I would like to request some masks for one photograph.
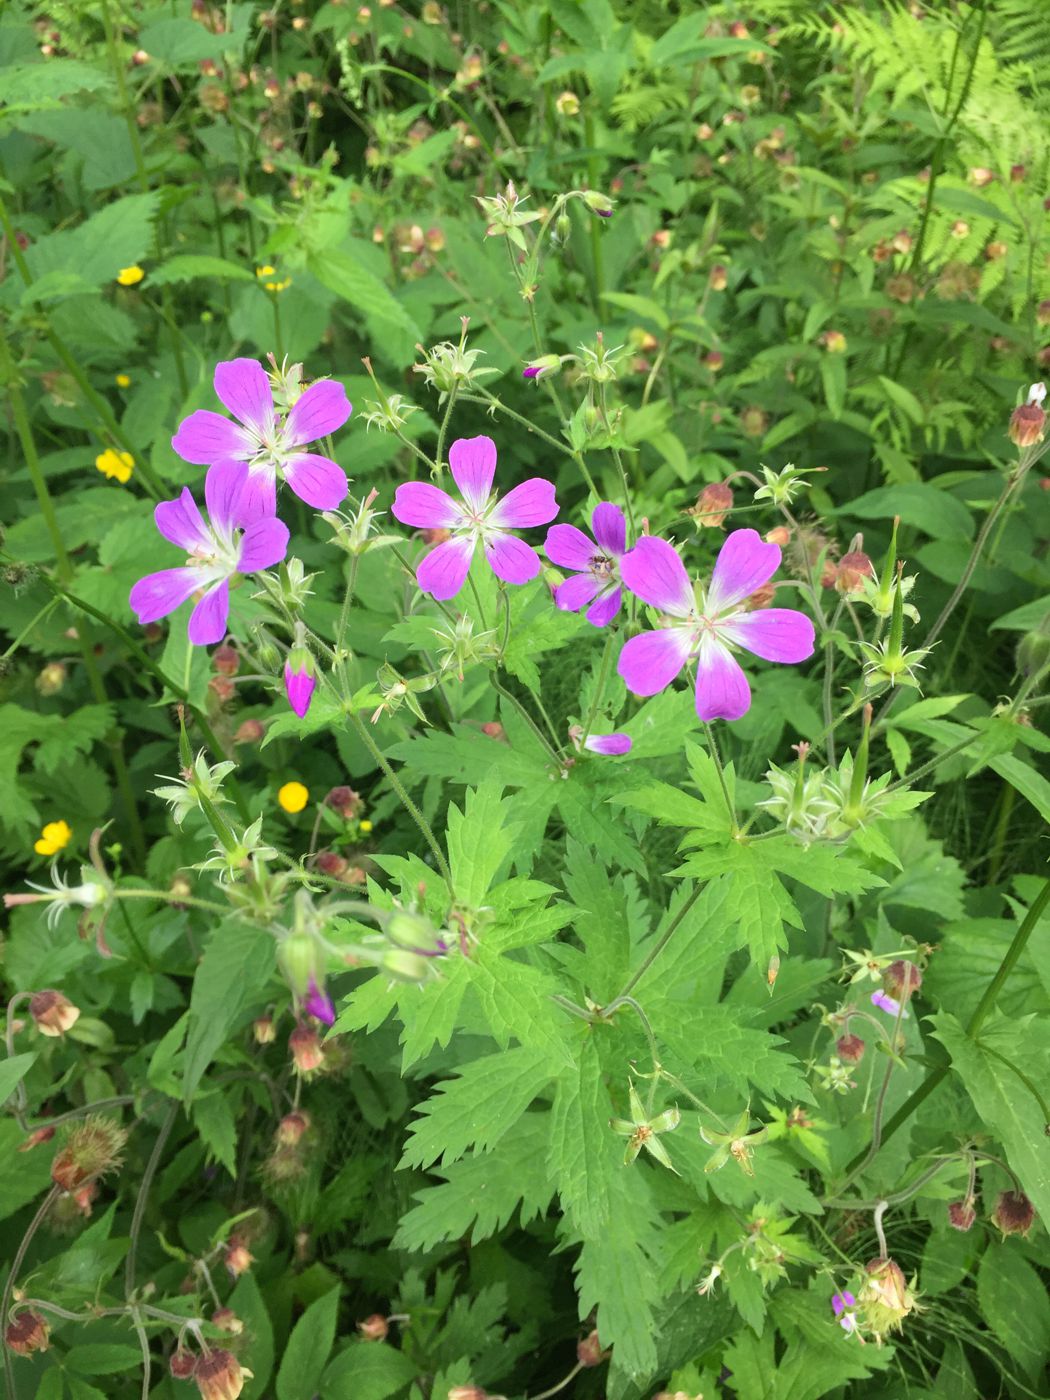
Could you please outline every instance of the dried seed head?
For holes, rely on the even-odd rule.
[[[92,1115],[71,1130],[62,1149],[56,1154],[51,1167],[52,1181],[65,1191],[72,1193],[118,1168],[121,1163],[121,1154],[127,1139],[127,1132],[112,1120]]]

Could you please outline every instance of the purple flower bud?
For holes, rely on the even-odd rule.
[[[540,370],[537,366],[532,365],[528,366],[522,371],[523,377],[531,379],[536,377],[540,374]]]
[[[288,703],[298,717],[303,718],[309,710],[316,684],[310,665],[298,664],[294,669],[290,661],[284,668],[284,682]]]
[[[613,733],[606,735],[592,735],[584,741],[584,748],[601,755],[610,756],[624,755],[632,749],[632,739],[624,733]]]
[[[334,1005],[331,999],[311,976],[308,993],[303,1002],[304,1011],[327,1026],[333,1025],[336,1018]]]

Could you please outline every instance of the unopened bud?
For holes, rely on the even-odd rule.
[[[347,785],[335,786],[329,791],[324,800],[324,805],[338,813],[345,821],[349,821],[359,816],[363,808],[363,801],[358,793]]]
[[[1008,436],[1015,445],[1024,448],[1036,445],[1043,440],[1046,418],[1045,412],[1041,406],[1041,402],[1030,398],[1028,402],[1017,407],[1011,415],[1008,428]]]
[[[36,1147],[53,1139],[55,1135],[55,1128],[51,1126],[46,1126],[37,1129],[30,1133],[26,1139],[20,1144],[17,1150],[22,1153],[30,1151]]]
[[[708,283],[709,287],[712,291],[721,292],[727,288],[728,280],[728,272],[726,266],[722,264],[716,264],[710,269]]]
[[[785,526],[777,526],[768,531],[764,537],[766,542],[775,544],[781,547],[787,546],[791,538],[791,533],[789,528]]]
[[[316,858],[317,869],[323,874],[332,879],[341,879],[348,867],[347,860],[334,851],[326,850],[319,853]]]
[[[55,1037],[61,1036],[75,1024],[80,1015],[80,1010],[60,992],[53,989],[46,989],[32,995],[29,1006],[30,1013],[40,1033],[46,1036]]]
[[[948,1206],[948,1220],[951,1227],[961,1232],[970,1231],[976,1219],[976,1211],[972,1199],[952,1201]]]
[[[234,736],[234,743],[259,744],[265,735],[265,727],[259,719],[249,718],[241,722]]]
[[[311,1121],[309,1115],[302,1111],[294,1111],[282,1117],[276,1132],[276,1140],[280,1146],[294,1146],[298,1144],[309,1130],[311,1125]]]
[[[229,1335],[240,1335],[244,1329],[243,1321],[233,1310],[227,1307],[221,1307],[213,1313],[210,1320],[213,1325]]]
[[[357,1323],[357,1331],[365,1340],[374,1341],[383,1341],[389,1333],[389,1324],[386,1318],[381,1314],[373,1314]]]
[[[64,687],[67,677],[67,668],[60,662],[51,662],[44,666],[38,674],[35,681],[36,689],[41,696],[48,697],[59,693]]]
[[[181,1380],[188,1380],[193,1378],[196,1371],[198,1358],[194,1352],[180,1348],[173,1352],[169,1360],[169,1372],[173,1378]]]
[[[247,1272],[254,1260],[246,1244],[239,1237],[235,1236],[229,1240],[224,1253],[224,1264],[231,1277],[236,1278]]]
[[[846,1063],[851,1064],[859,1063],[863,1058],[866,1048],[864,1040],[855,1034],[845,1034],[836,1041],[836,1051],[840,1059]]]
[[[581,1367],[587,1368],[599,1366],[605,1358],[606,1354],[602,1347],[597,1330],[592,1330],[588,1336],[577,1342],[577,1358]]]
[[[238,651],[225,642],[212,653],[212,663],[215,670],[221,675],[229,677],[235,676],[239,671],[240,659]]]
[[[709,484],[700,492],[695,505],[690,512],[700,528],[721,528],[729,511],[732,509],[734,500],[731,488],[725,482],[715,482]]]
[[[480,1387],[472,1385],[458,1385],[450,1388],[447,1394],[447,1400],[489,1400],[488,1393]]]
[[[586,206],[590,211],[603,218],[611,217],[613,213],[613,201],[607,196],[597,191],[590,190],[584,193],[583,200]]]
[[[300,1022],[290,1034],[288,1044],[296,1071],[300,1074],[310,1074],[319,1069],[324,1061],[324,1052],[317,1032],[306,1023]]]
[[[257,1044],[268,1044],[274,1041],[276,1034],[275,1024],[272,1017],[267,1014],[256,1019],[253,1023],[253,1035]]]
[[[883,980],[886,991],[898,1001],[905,1001],[922,986],[922,973],[915,964],[902,960],[898,960],[888,965],[883,974]]]
[[[991,1218],[992,1222],[1004,1236],[1016,1234],[1026,1236],[1031,1229],[1035,1218],[1035,1211],[1031,1201],[1024,1193],[1017,1191],[1005,1191],[999,1194]]]
[[[834,587],[840,594],[847,596],[861,591],[865,579],[874,576],[874,569],[871,559],[861,550],[852,550],[842,557],[835,570]]]

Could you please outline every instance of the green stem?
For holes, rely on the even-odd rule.
[[[594,304],[596,313],[601,316],[603,312],[602,298],[604,289],[604,273],[601,224],[603,220],[598,216],[592,214],[590,225],[593,270]],[[595,127],[593,113],[588,105],[584,118],[584,137],[588,150],[588,180],[592,190],[597,189],[599,182],[599,160],[595,145]]]
[[[160,1159],[179,1110],[179,1103],[172,1103],[160,1127],[137,1194],[130,1228],[128,1252],[125,1261],[125,1293],[129,1300],[134,1291],[138,1241],[153,1179],[160,1164]],[[145,1354],[148,1360],[148,1347]]]
[[[998,995],[1023,952],[1030,936],[1050,901],[1050,878],[1047,878],[1042,889],[1030,907],[995,975],[985,991],[966,1028],[967,1037],[973,1040],[993,1006]],[[905,1123],[946,1077],[951,1066],[948,1061],[932,1070],[925,1079],[886,1123],[881,1136],[881,1146]],[[861,1154],[846,1169],[852,1172],[857,1161],[863,1160],[866,1154]]]
[[[555,764],[560,764],[559,756],[533,718],[518,698],[502,686],[494,672],[490,672],[490,680],[493,687],[507,702],[513,706],[530,729],[535,737]]]
[[[358,735],[373,758],[384,773],[401,802],[418,827],[433,855],[439,871],[451,894],[453,889],[451,872],[444,854],[440,847],[428,822],[407,791],[356,711],[350,710],[349,717]]]
[[[29,1245],[60,1192],[58,1185],[53,1185],[44,1198],[18,1246],[6,1280],[0,1305],[0,1327],[6,1333],[12,1296],[17,1277],[22,1268]],[[0,1344],[3,1348],[4,1366],[9,1400],[18,1400],[11,1361],[11,1350],[6,1341],[6,1337],[0,1337]]]
[[[602,656],[598,680],[580,743],[583,748],[592,730],[595,719],[603,696],[611,655],[614,634],[610,628],[607,634]]]
[[[444,469],[442,463],[445,442],[449,424],[458,393],[458,381],[454,381],[449,391],[445,411],[440,424],[435,451],[435,459],[436,475],[440,478]]]
[[[729,790],[717,743],[715,739],[713,730],[707,721],[703,721],[702,725],[707,741],[710,754],[715,765],[728,814],[731,820],[734,832],[738,831],[738,823],[734,805]]]
[[[538,436],[550,445],[576,460],[577,455],[571,447],[546,432],[534,423],[506,405],[497,397],[481,389],[478,395],[460,395],[463,401],[486,405],[497,409],[526,429]]]

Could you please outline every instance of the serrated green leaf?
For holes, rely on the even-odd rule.
[[[236,1178],[237,1172],[236,1160],[237,1132],[233,1114],[222,1092],[215,1092],[196,1100],[193,1105],[193,1120],[211,1157],[219,1161],[229,1172],[232,1178]]]
[[[612,1107],[594,1039],[596,1032],[589,1029],[577,1050],[575,1066],[559,1077],[549,1122],[549,1140],[547,1148],[547,1169],[558,1191],[562,1207],[577,1230],[585,1237],[595,1236],[608,1225],[610,1214],[610,1179],[622,1167],[623,1143],[614,1136],[609,1125]]]
[[[250,269],[217,256],[197,254],[179,254],[166,261],[150,273],[150,283],[155,286],[181,283],[197,279],[228,281],[235,280],[253,282],[257,279]],[[200,26],[191,23],[191,27],[199,30]]]
[[[273,969],[275,958],[275,943],[272,935],[252,926],[227,919],[217,927],[207,945],[195,975],[190,1002],[188,1035],[183,1072],[182,1095],[187,1106],[193,1101],[200,1080],[215,1054],[246,1009],[265,987]]]
[[[411,1127],[400,1165],[426,1167],[440,1161],[444,1167],[464,1156],[469,1148],[482,1152],[491,1150],[514,1125],[553,1078],[546,1053],[531,1046],[521,1046],[472,1061],[458,1071],[455,1079],[443,1082],[420,1107]]]
[[[457,898],[469,911],[478,909],[513,847],[514,830],[504,825],[509,805],[502,799],[502,787],[493,780],[467,793],[462,813],[454,804],[449,806],[447,818],[447,840],[448,856]]]

